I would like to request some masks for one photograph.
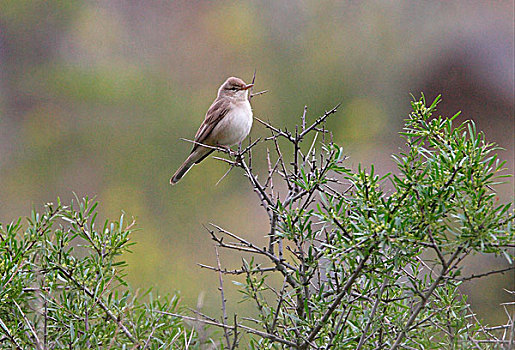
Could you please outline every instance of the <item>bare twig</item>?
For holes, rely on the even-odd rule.
[[[265,256],[271,260],[284,277],[286,277],[288,282],[292,287],[296,288],[299,284],[293,278],[288,270],[294,270],[294,267],[282,260],[277,257],[264,249],[262,249],[240,237],[216,225],[211,223],[212,226],[216,228],[219,232],[223,233],[237,240],[241,243],[250,248],[251,252],[257,253]],[[216,238],[211,230],[212,236],[222,247],[227,247],[229,246],[220,239]],[[238,249],[234,245],[229,248]]]
[[[317,321],[315,326],[309,334],[306,341],[301,345],[300,349],[307,349],[308,343],[315,339],[315,338],[323,326],[327,321],[334,311],[340,304],[344,296],[348,294],[354,282],[363,269],[370,255],[372,248],[370,248],[369,252],[364,256],[356,268],[347,281],[342,290],[335,298],[331,304],[326,310],[322,318]]]
[[[40,340],[30,322],[27,318],[25,314],[19,305],[16,301],[17,300],[13,300],[14,303],[17,308],[30,331],[31,334],[34,339],[35,344],[37,349],[42,349],[41,341]]]
[[[202,268],[204,268],[215,271],[220,272],[223,274],[234,275],[238,275],[243,274],[248,272],[251,273],[260,273],[277,271],[277,267],[259,268],[255,268],[250,271],[248,271],[241,269],[230,270],[224,269],[219,269],[211,266],[198,263],[196,264]]]
[[[278,156],[278,160],[280,160],[280,162],[283,174],[282,175],[287,184],[288,190],[292,191],[292,185],[290,181],[289,176],[287,172],[283,156],[282,155],[277,139],[277,138],[272,130],[274,144],[275,146],[276,152]]]
[[[286,284],[286,278],[285,278],[282,286],[281,291],[279,294],[279,299],[278,304],[275,311],[274,316],[271,327],[270,326],[270,330],[273,334],[279,314],[281,310],[282,304],[284,300],[284,295]]]
[[[296,346],[295,343],[272,334],[257,330],[250,327],[238,324],[238,328],[239,328],[251,334],[254,334],[266,339],[268,339],[290,346]],[[205,320],[187,316],[173,313],[159,310],[151,310],[154,312],[163,314],[183,319],[184,320],[194,321],[201,322],[208,325],[211,325],[222,328],[227,328],[229,331],[235,328],[232,326],[225,325],[219,322],[209,320]]]
[[[238,345],[238,329],[237,316],[238,315],[234,314],[234,327],[233,331],[234,337],[232,345],[230,348],[231,349],[236,349]]]
[[[260,91],[256,93],[251,94],[250,96],[251,98],[257,96],[264,94],[270,91],[268,90],[262,90],[264,91]]]
[[[219,275],[219,282],[220,286],[219,289],[221,296],[221,304],[223,316],[222,320],[224,327],[224,332],[227,343],[228,348],[232,347],[231,346],[230,338],[229,337],[229,333],[226,326],[227,324],[226,302],[226,300],[224,295],[223,280],[223,276],[221,270],[221,266],[219,254],[218,249],[218,248],[215,244],[215,251],[218,269]]]
[[[377,292],[377,297],[365,327],[363,330],[362,335],[360,339],[357,347],[356,350],[360,350],[363,346],[365,342],[367,333],[369,329],[375,315],[378,306],[381,300],[381,297],[384,290],[387,284],[388,280],[389,279],[385,278],[378,293]]]
[[[150,341],[152,340],[154,333],[163,315],[161,315],[158,319],[153,322],[153,325],[148,337],[143,346],[142,350],[146,349],[150,345]]]
[[[305,106],[304,107],[303,113],[301,118],[302,126],[302,131],[305,131],[306,127],[306,118],[307,108],[309,107]]]
[[[215,186],[219,186],[218,185],[230,172],[234,167],[235,165],[235,163],[231,163],[229,168],[220,179],[216,182]],[[220,160],[222,160],[227,161],[227,160],[217,157],[213,157]]]
[[[441,271],[439,275],[434,281],[429,288],[422,297],[420,301],[412,313],[403,330],[397,336],[394,344],[390,348],[390,350],[394,350],[399,347],[407,332],[416,319],[416,318],[420,312],[424,307],[436,288],[444,278],[449,271],[449,267],[452,263],[458,256],[463,250],[460,246],[454,253],[448,261],[444,261]]]
[[[436,253],[442,264],[445,264],[445,259],[432,234],[432,231],[429,227],[427,231],[428,233],[428,235],[430,238],[433,250],[435,250]]]
[[[298,138],[301,139],[309,133],[309,132],[322,123],[327,119],[327,117],[336,112],[339,107],[342,103],[338,103],[337,105],[330,110],[326,112],[316,120],[308,127],[304,129],[303,130],[300,134]]]
[[[184,138],[180,138],[180,140],[192,143],[192,144],[204,147],[210,149],[222,152],[227,154],[234,155],[234,152],[229,148],[222,147],[218,146],[214,146],[205,144],[192,140]]]
[[[293,142],[295,141],[294,137],[289,132],[285,131],[283,131],[260,119],[254,116],[254,120],[255,119],[267,128],[271,130],[275,135],[284,137],[290,141]]]
[[[16,348],[16,349],[21,350],[22,348],[20,345],[11,333],[6,325],[0,317],[0,327],[9,339],[11,342]]]
[[[480,278],[488,276],[495,274],[503,274],[508,271],[515,269],[515,266],[509,266],[509,267],[497,270],[495,270],[479,274],[473,274],[469,276],[461,278],[455,278],[456,280],[461,281],[468,281],[473,279]]]
[[[253,77],[251,83],[252,85],[248,94],[248,100],[250,103],[252,96],[253,98],[253,94],[252,94],[255,81],[256,75],[257,70],[255,68],[253,75]]]
[[[120,317],[116,316],[104,303],[104,302],[85,286],[76,280],[67,270],[63,268],[59,265],[55,264],[56,268],[62,273],[79,288],[82,290],[100,306],[104,311],[109,318],[120,327],[120,328],[133,343],[139,343],[137,340],[123,323]]]

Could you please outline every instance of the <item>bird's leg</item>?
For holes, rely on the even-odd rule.
[[[236,161],[241,163],[242,157],[242,142],[241,140],[238,144],[238,149],[237,153],[235,157],[236,157]]]
[[[222,152],[227,153],[230,157],[234,157],[236,162],[236,163],[241,162],[242,156],[242,145],[241,141],[238,145],[238,149],[239,150],[235,151],[230,148],[230,146],[220,145],[218,146]]]
[[[216,147],[218,147],[220,152],[226,153],[230,156],[232,157],[236,157],[237,155],[237,153],[233,151],[230,147],[231,146],[223,145],[219,145]]]

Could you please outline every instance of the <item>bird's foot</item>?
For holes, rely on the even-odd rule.
[[[233,151],[229,146],[225,146],[219,145],[221,146],[217,146],[221,149],[219,150],[227,154],[232,157],[237,157],[239,153],[235,151]]]

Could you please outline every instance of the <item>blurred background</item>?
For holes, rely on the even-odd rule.
[[[156,286],[160,292],[181,292],[183,305],[194,306],[201,292],[205,297],[205,308],[218,314],[219,304],[217,274],[199,268],[195,263],[216,264],[212,241],[202,225],[212,222],[250,239],[265,242],[267,219],[245,179],[236,170],[215,187],[227,166],[210,158],[194,169],[176,186],[169,186],[169,178],[189,152],[191,145],[179,139],[194,135],[220,84],[229,76],[238,76],[249,82],[256,68],[256,91],[267,89],[271,92],[253,99],[254,116],[291,128],[298,121],[305,104],[312,119],[342,101],[342,109],[329,121],[336,140],[350,157],[349,166],[374,164],[381,174],[395,169],[390,155],[404,145],[398,134],[410,109],[410,92],[418,98],[423,91],[430,101],[440,93],[444,96],[438,112],[449,116],[461,110],[459,121],[472,118],[489,139],[504,147],[499,156],[507,161],[507,173],[514,173],[514,1],[243,1],[120,1],[5,0],[0,2],[0,222],[8,222],[59,197],[66,203],[74,194],[98,198],[101,216],[116,220],[123,211],[136,218],[140,230],[134,236],[134,253],[124,257],[129,263],[129,279],[134,287]],[[514,289],[514,274],[469,282],[463,288],[479,317],[492,324],[507,320],[500,303],[511,300],[503,288]],[[506,262],[478,257],[467,260],[465,273],[505,266]],[[501,201],[513,201],[513,181],[498,188]],[[222,252],[222,263],[229,268],[240,267],[240,258]],[[254,139],[269,134],[256,122],[251,134]]]

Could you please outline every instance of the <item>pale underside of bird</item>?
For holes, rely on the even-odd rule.
[[[215,147],[228,147],[240,143],[247,137],[251,130],[253,118],[252,111],[248,96],[248,91],[254,84],[247,84],[241,79],[234,77],[230,77],[219,88],[217,97],[208,110],[204,120],[197,132],[194,139],[195,143],[188,157],[174,174],[170,180],[170,184],[175,184],[190,170],[192,166],[199,163],[215,150],[201,145]]]

